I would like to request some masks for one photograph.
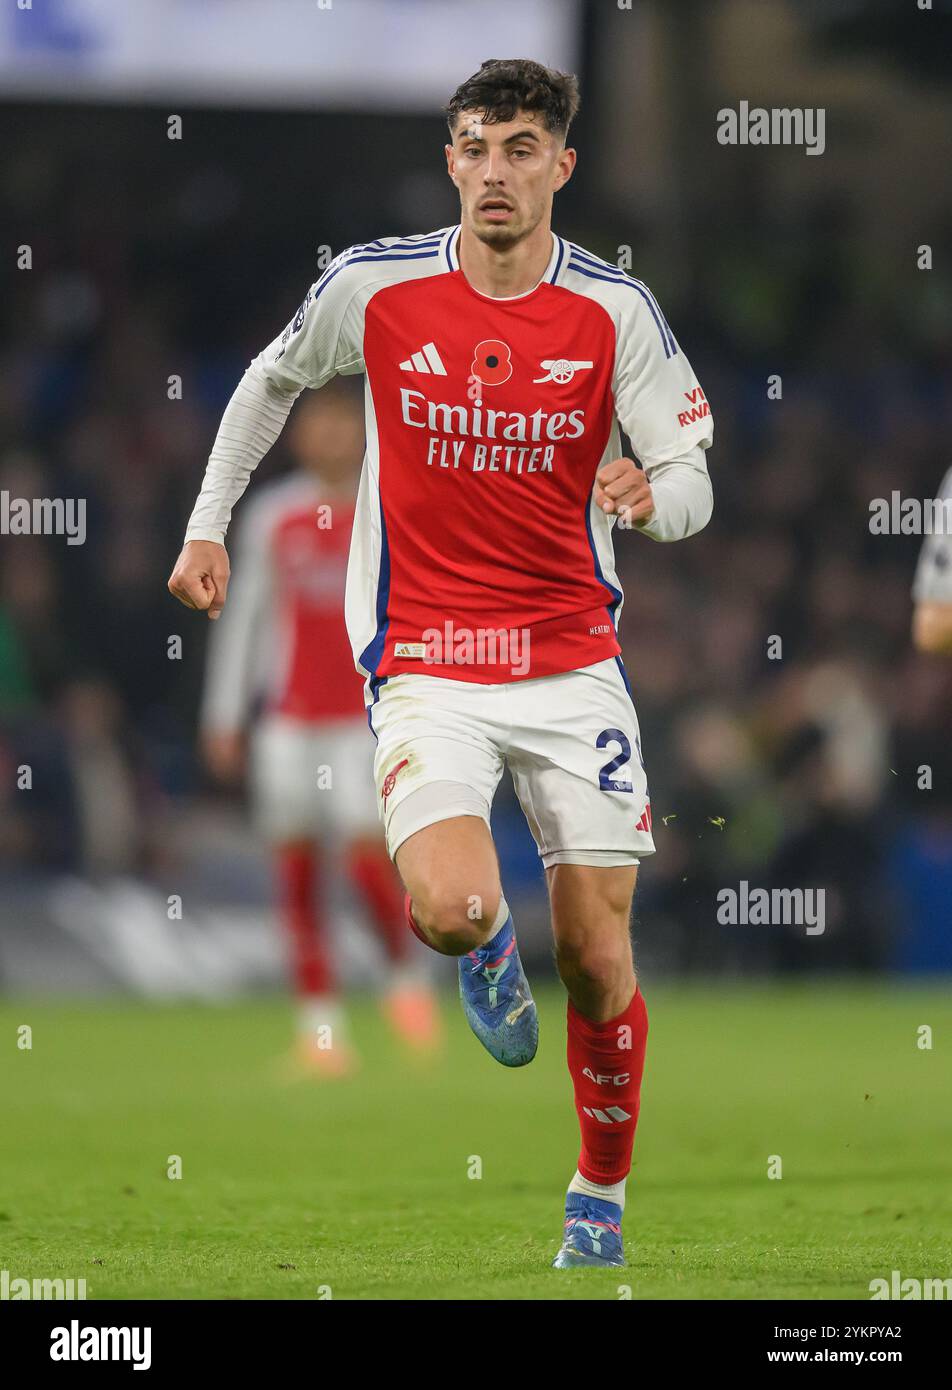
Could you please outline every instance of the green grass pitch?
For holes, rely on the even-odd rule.
[[[560,1235],[563,1192],[577,1156],[577,1129],[565,1067],[564,1001],[554,989],[540,991],[541,1051],[530,1068],[510,1072],[495,1064],[469,1034],[456,1001],[447,996],[448,1051],[436,1065],[415,1065],[396,1049],[370,998],[354,1000],[351,1017],[365,1066],[356,1080],[286,1082],[277,1068],[289,1038],[289,1008],[279,1000],[215,1008],[6,1001],[0,1007],[0,1266],[17,1278],[86,1278],[89,1298],[258,1298],[333,1299],[617,1299],[626,1284],[633,1299],[867,1298],[874,1277],[952,1275],[952,1003],[943,983],[920,989],[898,984],[729,986],[713,981],[701,985],[645,987],[650,1019],[648,1060],[626,1219],[628,1270],[554,1272],[549,1266]],[[32,1027],[32,1050],[17,1048],[17,1028]],[[917,1047],[917,1028],[933,1028],[932,1050]],[[782,1159],[782,1180],[767,1178],[771,1154]],[[167,1177],[170,1155],[181,1156],[182,1178]]]

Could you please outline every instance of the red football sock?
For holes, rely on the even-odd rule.
[[[347,853],[347,869],[351,880],[359,892],[371,915],[375,926],[384,943],[390,961],[395,964],[405,960],[409,952],[409,941],[404,930],[403,909],[400,884],[385,849],[356,844]]]
[[[639,988],[624,1012],[610,1021],[598,1023],[581,1016],[569,999],[567,1057],[574,1088],[582,1140],[578,1166],[579,1173],[591,1182],[607,1186],[623,1180],[630,1170],[632,1149],[639,1111],[648,1026],[647,1011]]]
[[[317,900],[318,863],[316,850],[308,845],[278,846],[275,857],[281,915],[287,932],[293,986],[299,996],[325,995],[334,991],[334,978],[324,944],[323,918]]]

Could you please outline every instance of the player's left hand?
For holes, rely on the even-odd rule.
[[[597,472],[595,483],[595,503],[606,513],[619,515],[632,525],[642,524],[648,521],[654,512],[652,493],[646,474],[630,459],[620,458],[605,465]]]

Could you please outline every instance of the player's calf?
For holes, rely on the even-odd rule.
[[[636,865],[603,869],[585,865],[558,864],[548,871],[557,970],[577,1011],[594,1022],[613,1018],[624,1010],[635,992],[635,979],[629,931],[630,909],[637,871]]]

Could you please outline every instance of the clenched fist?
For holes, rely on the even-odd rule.
[[[654,511],[651,488],[646,475],[631,459],[619,458],[605,465],[596,473],[595,488],[595,503],[606,513],[625,516],[629,524],[643,523],[649,520]]]
[[[169,592],[187,607],[207,612],[209,619],[214,620],[219,617],[225,601],[230,571],[228,556],[224,545],[208,541],[195,540],[185,543],[168,582]]]

